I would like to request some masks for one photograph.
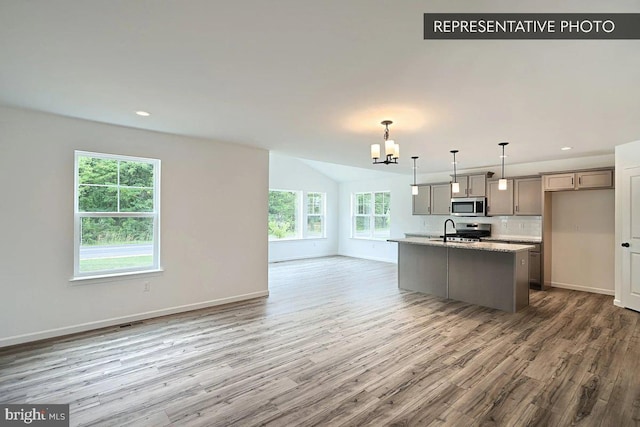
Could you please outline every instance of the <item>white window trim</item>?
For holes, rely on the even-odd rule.
[[[269,192],[274,191],[296,193],[296,231],[295,236],[277,239],[268,238],[269,243],[276,242],[285,242],[320,239],[326,239],[326,193],[321,191],[313,191],[297,190],[273,188],[269,188]],[[322,214],[320,214],[323,228],[321,236],[309,236],[307,229],[308,208],[307,203],[307,198],[309,193],[317,193],[322,195]],[[318,214],[310,214],[313,216],[318,216]]]
[[[83,151],[77,150],[74,153],[74,272],[71,281],[87,280],[152,273],[163,271],[160,265],[160,205],[161,161],[157,159]],[[133,212],[92,212],[88,213],[79,211],[79,201],[78,194],[79,186],[78,177],[79,157],[89,157],[112,160],[129,161],[150,163],[154,165],[154,192],[153,196],[154,212],[137,213]],[[121,269],[98,272],[80,272],[81,217],[115,217],[149,217],[154,218],[153,235],[153,258],[154,262],[151,267],[147,266],[143,269],[139,268],[133,268]]]
[[[303,192],[304,214],[304,218],[305,220],[303,230],[303,239],[322,239],[326,238],[326,193],[318,191],[307,191]],[[321,214],[309,214],[308,209],[308,200],[309,194],[320,194],[322,203],[321,206]],[[322,231],[321,235],[308,235],[308,218],[311,216],[319,216],[321,220],[322,227]]]
[[[366,240],[385,241],[390,238],[391,232],[390,228],[388,235],[379,237],[375,236],[375,217],[385,217],[386,215],[375,214],[375,194],[380,193],[388,193],[391,198],[391,191],[387,190],[382,190],[380,191],[361,191],[352,193],[351,198],[351,239]],[[356,214],[356,202],[358,194],[371,194],[370,207],[370,214]],[[366,236],[356,236],[356,217],[369,217],[369,234]]]

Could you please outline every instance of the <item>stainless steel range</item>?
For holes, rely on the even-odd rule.
[[[447,234],[447,240],[454,242],[479,242],[481,237],[487,237],[491,235],[491,224],[469,223],[460,223],[456,225],[456,232],[454,233]]]

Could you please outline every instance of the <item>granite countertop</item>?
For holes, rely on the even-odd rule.
[[[533,249],[534,247],[530,245],[513,244],[486,242],[476,242],[472,243],[456,242],[448,242],[444,243],[441,239],[437,239],[422,237],[407,237],[409,238],[391,239],[387,241],[393,242],[411,244],[461,249],[490,251],[497,252],[515,252]]]
[[[492,237],[482,237],[481,240],[484,241],[506,241],[520,243],[527,243],[538,244],[542,242],[542,240],[540,237],[526,236],[496,236]],[[405,237],[418,237],[437,238],[442,236],[442,233],[416,232],[409,233],[405,233]]]
[[[484,241],[505,241],[521,243],[541,243],[542,241],[541,237],[525,236],[498,236],[494,237],[482,237],[481,240]]]

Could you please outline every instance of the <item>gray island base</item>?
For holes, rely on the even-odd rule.
[[[398,282],[399,288],[438,296],[510,312],[515,312],[529,305],[529,269],[528,262],[530,245],[521,245],[485,242],[473,243],[444,242],[428,238],[413,237],[401,239],[390,239],[389,241],[398,243]]]

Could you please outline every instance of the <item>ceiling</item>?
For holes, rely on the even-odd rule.
[[[268,0],[121,0],[99,1],[73,0],[0,0],[0,103],[108,123],[255,146],[308,160],[411,174],[411,155],[418,155],[421,172],[444,172],[451,167],[450,149],[459,149],[458,162],[461,169],[499,164],[499,141],[509,141],[507,162],[517,163],[613,153],[613,146],[640,138],[640,40],[602,41],[423,41],[422,13],[431,12],[640,12],[638,0],[575,0],[571,1],[451,0]],[[369,156],[369,144],[382,141],[384,119],[394,120],[389,133],[400,145],[400,166],[371,166]],[[133,114],[137,109],[152,112],[147,118]],[[559,151],[562,146],[572,146],[572,151]]]

